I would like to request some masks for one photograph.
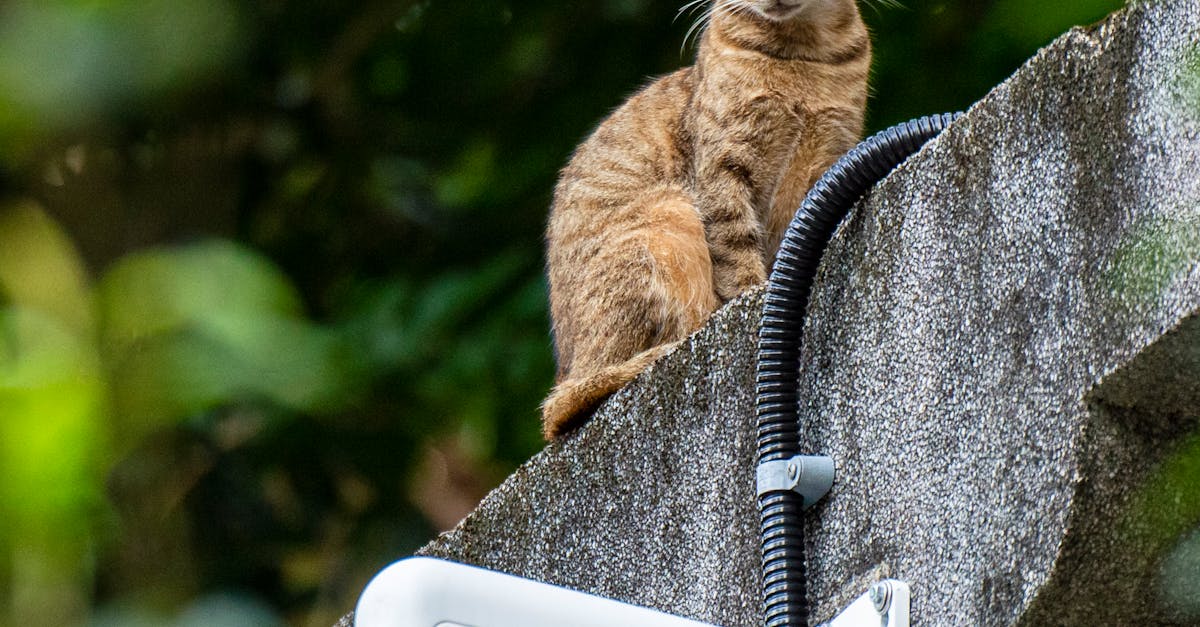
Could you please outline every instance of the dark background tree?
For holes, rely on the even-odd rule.
[[[313,0],[13,0],[0,8],[0,442],[0,624],[332,624],[374,572],[458,520],[488,488],[541,447],[536,409],[553,375],[542,269],[542,230],[556,171],[594,124],[649,78],[689,63],[693,50],[680,47],[691,21],[675,4],[633,0],[587,2],[390,0],[332,3]],[[968,107],[1066,28],[1097,20],[1121,4],[1116,0],[980,0],[957,2],[909,1],[906,7],[863,6],[877,39],[870,130],[916,116]]]

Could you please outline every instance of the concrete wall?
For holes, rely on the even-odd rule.
[[[1178,548],[1200,519],[1200,446],[1194,438],[1200,415],[1200,0],[1168,0],[1138,4],[1092,29],[1072,31],[1045,50],[873,192],[838,231],[822,268],[810,310],[800,383],[808,449],[835,457],[840,475],[832,493],[809,517],[810,603],[823,621],[881,575],[907,580],[913,588],[915,618],[921,625],[1100,624],[1197,624],[1180,596],[1179,558]],[[726,625],[760,624],[757,519],[753,487],[753,351],[762,293],[752,293],[725,308],[700,332],[615,397],[576,435],[547,449],[515,473],[458,527],[421,551]]]

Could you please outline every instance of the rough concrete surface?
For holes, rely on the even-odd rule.
[[[800,384],[807,448],[836,458],[839,476],[832,494],[808,516],[809,593],[815,622],[824,621],[881,575],[904,579],[913,587],[915,620],[922,625],[1143,625],[1196,624],[1160,598],[1160,563],[1195,521],[1199,482],[1169,480],[1177,458],[1200,418],[1200,0],[1142,2],[1092,28],[1073,30],[1046,49],[875,190],[839,230],[824,261],[810,308]],[[466,521],[420,551],[595,593],[721,625],[761,624],[754,474],[753,369],[761,293],[756,291],[724,308],[700,332],[617,395],[577,435],[547,448],[496,489]]]

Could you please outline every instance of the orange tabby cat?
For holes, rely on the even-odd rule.
[[[808,189],[831,164],[857,142],[862,131],[871,43],[854,0],[711,0],[696,63],[651,83],[606,119],[579,148],[560,175],[547,229],[550,300],[558,363],[557,383],[542,406],[545,437],[556,437],[585,420],[604,399],[698,328],[718,306],[763,281],[787,226]]]

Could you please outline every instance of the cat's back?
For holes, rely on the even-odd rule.
[[[684,121],[695,92],[693,69],[688,67],[659,78],[636,93],[604,120],[577,149],[561,174],[554,195],[549,236],[553,244],[556,229],[570,213],[599,211],[623,206],[651,188],[665,184],[683,184],[690,169],[691,161],[688,132]]]

